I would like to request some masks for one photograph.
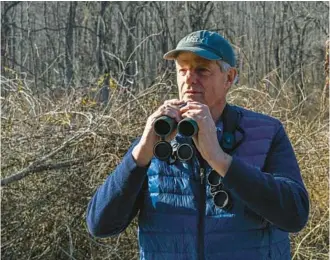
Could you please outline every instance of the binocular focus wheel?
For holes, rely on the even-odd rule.
[[[227,207],[228,206],[229,206],[230,199],[228,193],[222,189],[214,194],[213,199],[214,203],[217,207],[222,209]]]
[[[158,160],[166,161],[171,157],[172,153],[172,147],[168,142],[164,141],[159,141],[161,142],[156,143],[154,147],[154,151],[153,151],[156,158],[160,159]]]
[[[177,149],[176,154],[177,152],[177,158],[178,158],[182,161],[186,161],[190,160],[193,156],[194,155],[194,151],[191,145],[187,144],[182,144],[178,146]]]

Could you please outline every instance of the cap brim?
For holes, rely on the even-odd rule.
[[[222,60],[222,58],[214,53],[198,47],[183,47],[170,51],[165,54],[164,54],[163,58],[167,60],[172,60],[176,59],[176,58],[180,52],[186,51],[191,52],[203,58],[210,60]]]

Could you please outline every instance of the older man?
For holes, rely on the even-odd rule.
[[[180,41],[175,49],[165,54],[163,58],[175,61],[179,94],[179,99],[165,101],[148,119],[142,136],[134,143],[115,170],[98,189],[88,205],[87,220],[89,231],[95,236],[103,237],[118,234],[126,228],[138,212],[140,259],[243,259],[290,259],[290,246],[288,232],[299,232],[307,222],[309,209],[309,200],[291,144],[280,121],[272,117],[227,104],[226,96],[237,75],[235,67],[236,62],[234,52],[227,40],[217,33],[203,30],[191,33]],[[154,121],[161,116],[167,116],[179,122],[185,118],[193,119],[198,124],[198,132],[191,138],[186,138],[174,131],[165,140],[178,143],[189,143],[196,151],[191,159],[187,161],[175,160],[171,162],[162,161],[154,156],[154,147],[160,138],[154,132]]]

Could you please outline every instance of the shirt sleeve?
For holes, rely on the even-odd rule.
[[[298,164],[292,146],[281,123],[280,126],[273,140],[271,148],[267,156],[264,168],[261,170],[233,156],[232,163],[223,179],[224,185],[230,189],[252,210],[279,228],[288,232],[299,232],[306,224],[308,219],[309,209],[309,201],[308,194],[303,182]]]
[[[122,162],[118,165],[113,173],[109,175],[105,181],[97,190],[88,205],[86,218],[88,230],[93,236],[100,237],[105,237],[118,234],[125,230],[137,213],[143,202],[142,189],[146,179],[146,174],[148,167],[138,167],[132,155],[132,151],[139,140],[136,140],[123,158]]]

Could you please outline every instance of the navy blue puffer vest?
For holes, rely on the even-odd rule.
[[[221,259],[242,260],[281,259],[285,260],[290,259],[290,250],[288,238],[288,233],[280,230],[245,206],[233,193],[232,198],[232,208],[228,210],[217,208],[214,204],[209,186],[201,175],[201,170],[206,177],[212,169],[203,161],[203,171],[197,157],[194,157],[192,161],[188,163],[177,161],[171,165],[153,158],[148,171],[148,186],[144,193],[144,206],[139,215],[139,232],[140,258],[144,259],[169,260],[167,259],[183,260],[206,259],[210,260]],[[245,132],[244,142],[239,146],[232,156],[237,157],[253,166],[263,169],[266,157],[271,145],[272,140],[279,126],[279,120],[236,107],[243,115],[239,125]],[[223,128],[222,121],[217,122],[218,138],[220,142]],[[176,142],[183,142],[182,138],[176,136]],[[241,138],[237,132],[237,139]]]

